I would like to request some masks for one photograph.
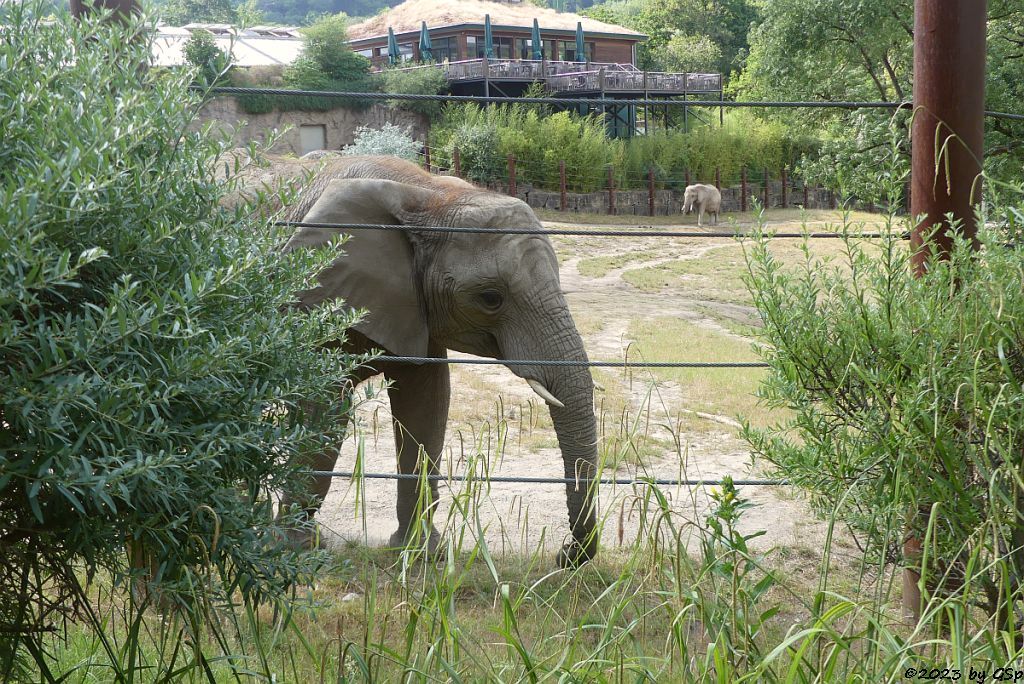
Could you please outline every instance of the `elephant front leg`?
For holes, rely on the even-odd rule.
[[[444,364],[405,365],[395,364],[386,370],[386,375],[393,381],[388,390],[392,409],[399,474],[422,475],[424,464],[428,475],[436,475],[444,440],[449,407],[450,391],[449,368]],[[422,479],[398,479],[396,510],[398,521],[398,528],[391,538],[390,545],[397,548],[424,538],[416,532],[425,531],[429,551],[435,551],[439,542],[439,536],[431,521],[438,497],[438,485],[436,480],[428,480],[425,488]],[[431,348],[429,352],[431,357],[446,358],[445,350]],[[421,529],[421,521],[426,523]]]

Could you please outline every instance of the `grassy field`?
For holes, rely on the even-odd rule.
[[[143,621],[141,665],[133,681],[422,682],[432,681],[503,682],[576,681],[580,682],[811,681],[828,669],[877,674],[916,659],[912,629],[900,625],[896,611],[867,611],[869,601],[890,595],[893,576],[872,571],[840,532],[813,520],[797,495],[783,488],[631,488],[623,495],[601,494],[605,547],[598,559],[573,572],[555,569],[551,542],[503,528],[498,542],[483,503],[499,493],[484,482],[445,489],[441,523],[447,541],[440,559],[346,542],[332,544],[330,568],[305,587],[295,612],[218,607],[216,620],[196,625],[152,616]],[[750,335],[758,322],[743,282],[744,244],[727,239],[669,241],[560,237],[555,240],[576,321],[592,358],[658,361],[756,361]],[[603,472],[675,477],[690,460],[703,472],[757,475],[735,430],[739,417],[758,425],[785,417],[765,411],[754,397],[762,369],[599,369],[594,371]],[[556,446],[549,417],[507,371],[455,367],[447,460],[460,471],[486,461],[495,473],[506,463]],[[128,650],[107,651],[94,639],[72,628],[67,643],[56,645],[55,671],[70,673],[66,682],[117,681],[116,669],[126,667]],[[528,509],[540,490],[521,486],[499,517],[531,516],[534,528],[565,517],[563,498]],[[363,449],[388,468],[390,432],[386,410],[378,405],[362,415]],[[838,213],[788,210],[768,214],[773,229],[799,229],[803,219],[817,231],[841,221]],[[104,598],[103,578],[98,579],[97,609],[107,615],[110,636],[124,648],[131,611]],[[773,253],[787,264],[806,258],[798,240],[774,242]],[[840,257],[839,240],[812,240],[812,252]],[[586,225],[628,225],[624,217],[577,217]],[[857,641],[856,636],[882,628],[891,641]],[[366,526],[393,525],[388,513],[369,514]],[[747,231],[751,217],[730,216],[732,227]],[[866,652],[889,659],[885,664],[860,662]],[[679,217],[659,217],[648,225],[668,226]],[[377,503],[391,511],[391,498]]]

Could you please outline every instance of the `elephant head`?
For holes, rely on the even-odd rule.
[[[502,360],[521,359],[574,362],[578,365],[511,365],[510,370],[530,384],[549,406],[564,464],[568,510],[573,539],[559,555],[562,565],[588,559],[596,553],[596,427],[593,406],[593,383],[581,337],[575,326],[559,283],[558,263],[550,241],[543,234],[433,232],[429,227],[541,230],[541,225],[529,206],[518,199],[483,190],[456,178],[432,176],[409,162],[382,157],[340,157],[323,164],[287,218],[313,223],[404,224],[408,230],[350,230],[304,227],[296,231],[287,248],[325,244],[344,232],[351,235],[338,259],[318,275],[318,285],[298,295],[305,307],[340,299],[348,306],[368,311],[355,329],[377,346],[397,356],[427,357],[429,348],[449,349]]]

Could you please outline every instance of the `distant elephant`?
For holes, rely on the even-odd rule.
[[[548,237],[538,234],[450,233],[416,229],[433,226],[541,230],[542,226],[528,205],[520,200],[478,188],[457,178],[431,175],[413,164],[396,158],[341,156],[315,162],[321,165],[286,212],[285,219],[315,223],[405,224],[411,231],[299,227],[286,246],[287,250],[324,245],[344,232],[351,235],[338,258],[318,275],[318,286],[298,293],[299,305],[312,308],[341,298],[348,307],[366,309],[369,313],[350,332],[344,350],[357,354],[378,347],[388,355],[445,358],[448,349],[499,359],[587,362],[587,355],[559,284],[558,262]],[[597,441],[592,377],[587,366],[512,365],[509,370],[526,381],[548,405],[563,458],[567,502],[573,540],[563,547],[557,559],[562,567],[590,560],[596,553],[596,481]],[[362,381],[379,371],[394,383],[389,390],[400,473],[416,472],[421,444],[428,459],[430,472],[435,474],[445,438],[450,393],[448,364],[375,362],[372,369],[361,369],[354,382]],[[393,546],[403,545],[411,534],[420,488],[419,480],[398,480],[397,530],[390,539]],[[283,504],[297,503],[313,516],[329,490],[331,477],[317,477],[306,500],[286,499]],[[333,470],[337,449],[322,453],[312,465],[316,470]],[[437,499],[437,482],[430,481],[430,502]],[[292,173],[313,162],[291,161]],[[437,545],[437,534],[431,524],[431,545]]]
[[[698,226],[702,226],[703,213],[714,214],[714,222],[716,226],[721,203],[721,193],[715,186],[704,184],[694,184],[686,186],[684,194],[683,209],[687,215],[696,208],[698,216]]]

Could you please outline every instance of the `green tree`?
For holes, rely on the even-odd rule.
[[[130,681],[143,667],[154,680],[186,675],[203,645],[199,638],[173,662],[147,663],[137,641],[112,643],[102,619],[89,609],[90,583],[99,571],[112,574],[115,603],[129,605],[127,548],[145,550],[151,562],[151,586],[169,604],[202,621],[204,609],[279,600],[314,567],[314,557],[291,550],[284,540],[300,519],[289,510],[273,519],[274,491],[303,485],[298,462],[339,439],[337,388],[352,366],[318,349],[343,335],[352,318],[333,311],[302,313],[286,306],[331,255],[283,255],[278,248],[286,234],[264,217],[269,209],[259,197],[232,210],[220,206],[235,189],[236,158],[224,155],[230,141],[190,129],[201,101],[188,90],[190,74],[132,68],[149,60],[150,45],[137,39],[141,28],[87,20],[81,26],[62,14],[54,22],[38,22],[17,7],[10,13],[0,56],[7,68],[0,82],[0,101],[14,103],[0,119],[0,375],[0,625],[0,671],[7,675],[24,645],[44,672],[43,631],[58,614],[87,620],[112,661],[111,680]],[[301,411],[312,402],[330,402],[333,416],[313,417]]]
[[[377,92],[380,86],[378,77],[370,72],[370,61],[349,48],[346,42],[347,17],[342,14],[325,16],[303,31],[303,47],[299,56],[285,71],[283,76],[286,83],[295,89],[359,92]],[[369,100],[310,98],[308,104],[310,109],[327,109],[340,106],[369,106]]]
[[[177,26],[185,25],[191,23],[232,23],[235,19],[235,10],[231,0],[166,0],[158,9],[158,13],[166,23]]]
[[[214,84],[226,70],[229,62],[229,56],[219,49],[212,34],[207,31],[197,30],[192,32],[183,49],[183,53],[186,63],[196,69],[197,78],[206,84]]]
[[[687,35],[677,31],[672,36],[664,47],[654,53],[653,57],[661,66],[664,70],[691,73],[713,72],[719,69],[722,61],[721,49],[711,38],[704,36]]]

